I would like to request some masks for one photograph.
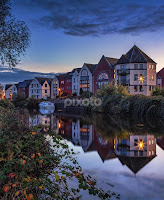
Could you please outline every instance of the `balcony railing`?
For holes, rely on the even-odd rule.
[[[122,70],[118,69],[117,72],[118,75],[125,75],[130,74],[130,69],[120,69]]]
[[[119,82],[118,83],[118,84],[123,85],[125,86],[130,85],[130,79],[128,80],[123,80]]]

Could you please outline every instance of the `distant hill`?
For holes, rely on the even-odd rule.
[[[36,72],[26,71],[18,68],[14,68],[12,69],[8,67],[4,66],[0,66],[0,83],[3,85],[7,84],[16,83],[23,81],[27,79],[33,79],[35,77],[46,77],[53,78],[55,74],[56,73],[46,73]]]

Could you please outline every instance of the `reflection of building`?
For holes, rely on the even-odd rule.
[[[37,114],[39,115],[35,115],[29,116],[29,127],[35,127],[33,126],[43,125],[47,127],[50,127],[51,123],[51,121],[50,116],[44,115],[43,115]]]
[[[132,135],[127,139],[116,139],[115,142],[115,153],[118,157],[120,161],[123,165],[127,165],[134,173],[136,173],[153,159],[156,155],[156,140],[154,136],[152,135]]]
[[[114,145],[113,141],[106,140],[101,137],[97,134],[95,132],[94,137],[94,141],[96,148],[97,151],[103,162],[106,160],[112,159],[117,157],[115,155],[114,152]]]
[[[159,147],[161,147],[164,151],[164,137],[162,137],[164,136],[160,137],[157,139],[157,143]]]
[[[76,120],[78,121],[72,121],[72,143],[77,146],[78,144],[79,146],[79,141],[80,127],[80,120]]]

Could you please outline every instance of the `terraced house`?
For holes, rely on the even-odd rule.
[[[122,55],[120,59],[118,60],[117,64],[114,69],[115,69],[115,85],[121,84],[122,85],[127,86],[130,93],[133,94],[145,94],[143,95],[149,96],[156,85],[156,62],[154,61],[141,50],[135,45],[134,45],[126,54]]]
[[[32,81],[29,86],[29,97],[33,97],[32,96],[35,98],[40,99],[46,99],[51,97],[51,85],[52,79],[48,78],[35,77]]]

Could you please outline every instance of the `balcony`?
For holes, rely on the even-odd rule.
[[[130,74],[130,69],[120,69],[122,70],[118,69],[117,71],[117,75],[123,75],[121,76],[125,75]]]
[[[122,80],[119,82],[118,83],[118,84],[126,86],[130,85],[130,79],[128,80]]]

